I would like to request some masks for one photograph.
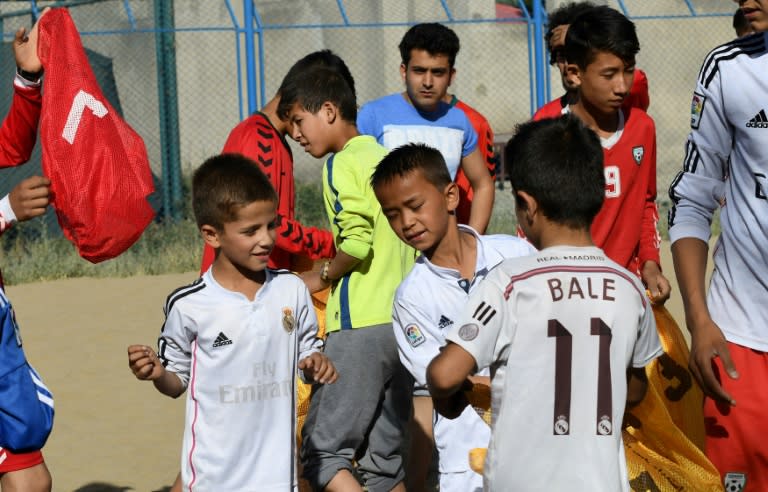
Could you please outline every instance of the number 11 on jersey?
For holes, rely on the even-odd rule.
[[[571,424],[570,420],[571,408],[572,370],[573,348],[572,334],[558,320],[552,319],[548,321],[548,337],[555,337],[555,375],[554,416],[553,435],[569,435]],[[612,339],[611,329],[599,318],[590,318],[590,335],[599,337],[596,420],[596,435],[611,435],[613,431],[612,414],[612,397],[610,355],[610,347]]]

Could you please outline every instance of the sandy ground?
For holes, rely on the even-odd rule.
[[[174,289],[195,279],[196,273],[120,279],[100,279],[86,278],[10,286],[7,291],[17,314],[27,355],[54,394],[56,409],[54,430],[44,450],[46,460],[53,476],[53,491],[112,492],[132,490],[143,492],[162,490],[172,484],[179,467],[179,453],[184,413],[184,398],[173,400],[157,392],[151,383],[137,381],[128,368],[126,347],[133,343],[145,343],[154,346],[163,320],[162,308],[166,297]]]
[[[167,490],[177,473],[184,411],[184,398],[173,400],[158,393],[151,383],[136,381],[128,368],[126,348],[131,343],[155,344],[163,318],[162,307],[166,297],[172,290],[196,279],[196,273],[181,274],[121,279],[73,279],[8,287],[8,294],[15,307],[28,357],[54,393],[56,404],[55,427],[44,453],[53,477],[55,491],[99,492],[118,492],[132,490],[143,492]],[[667,306],[678,321],[683,319],[679,295],[675,289]],[[674,276],[668,252],[669,246],[664,244],[664,269],[672,281]]]

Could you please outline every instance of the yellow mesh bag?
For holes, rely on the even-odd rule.
[[[648,389],[643,401],[625,413],[623,435],[630,484],[633,491],[723,491],[719,474],[703,453],[704,429],[702,409],[703,395],[687,369],[689,351],[678,325],[664,306],[653,306],[657,327],[665,354],[647,365]]]

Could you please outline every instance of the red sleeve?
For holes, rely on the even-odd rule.
[[[647,112],[650,102],[648,80],[645,74],[641,69],[636,69],[633,84],[628,95],[623,104],[624,108],[635,107]]]
[[[478,140],[477,147],[480,151],[492,179],[496,180],[496,158],[493,145],[494,139],[494,135],[490,124],[484,116],[476,110],[462,101],[458,101],[455,106],[462,110],[470,121],[478,136]],[[460,200],[456,212],[458,222],[464,224],[468,224],[471,211],[471,205],[473,197],[473,191],[468,180],[461,167],[460,167],[457,173],[455,180],[460,192]]]
[[[655,261],[660,267],[660,237],[658,231],[658,210],[656,202],[657,189],[656,184],[656,145],[655,126],[651,121],[651,130],[649,138],[650,160],[650,166],[648,166],[648,173],[649,173],[645,195],[645,202],[641,225],[641,233],[638,251],[639,268],[647,261]]]
[[[8,114],[0,127],[0,167],[6,167],[18,165],[28,161],[35,145],[41,109],[41,93],[39,88],[33,87],[23,87],[20,83],[14,82],[14,93],[10,109]]]
[[[534,121],[538,121],[542,119],[551,118],[557,118],[561,116],[564,105],[564,96],[563,96],[549,102],[537,110],[532,119]]]
[[[279,215],[277,217],[277,240],[276,244],[282,249],[290,253],[309,257],[310,259],[315,260],[323,258],[332,258],[335,254],[335,250],[333,236],[329,231],[310,226],[304,226],[295,220]]]

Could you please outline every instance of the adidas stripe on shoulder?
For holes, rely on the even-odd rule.
[[[171,310],[176,301],[186,296],[199,291],[206,287],[202,277],[200,277],[192,283],[174,290],[167,298],[164,310],[164,314],[167,315]]]
[[[705,59],[698,77],[698,82],[707,88],[719,69],[719,65],[721,62],[733,59],[740,55],[753,55],[758,54],[766,50],[765,36],[761,33],[757,33],[752,35],[736,39],[720,46],[712,50]]]

